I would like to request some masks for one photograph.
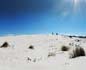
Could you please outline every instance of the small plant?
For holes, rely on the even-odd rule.
[[[78,38],[86,38],[86,36],[78,36]]]
[[[73,49],[73,53],[71,57],[72,58],[77,58],[75,57],[85,56],[85,52],[83,48],[79,47],[75,47],[77,48],[74,50]]]
[[[75,47],[80,47],[80,45],[79,44],[75,44]]]
[[[69,36],[69,38],[72,38],[74,36]]]
[[[32,61],[30,57],[27,57],[27,61],[30,62]]]
[[[55,34],[58,35],[58,33]]]
[[[1,48],[6,48],[10,45],[6,42],[4,42],[0,47]]]
[[[70,48],[66,46],[62,46],[61,51],[68,51],[69,49]]]
[[[34,47],[35,46],[31,45],[30,44],[29,49],[34,49]]]
[[[28,56],[27,60],[30,60],[31,62],[31,60]]]
[[[48,57],[55,56],[57,55],[53,52],[49,52]]]
[[[34,58],[33,62],[36,62],[37,60],[38,59]]]
[[[69,43],[69,46],[74,46],[74,43]]]
[[[80,40],[78,39],[74,40],[77,42],[80,42]]]

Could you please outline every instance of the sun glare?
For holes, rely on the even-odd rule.
[[[73,0],[73,5],[74,11],[75,13],[78,8],[79,10],[79,6],[80,0]]]
[[[79,2],[79,0],[73,0],[74,5],[77,6]]]

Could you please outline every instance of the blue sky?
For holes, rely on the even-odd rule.
[[[55,33],[68,34],[73,34],[86,35],[86,8],[85,10],[86,6],[86,0],[0,0],[0,35],[13,34],[38,34],[42,33],[43,34],[55,32]]]

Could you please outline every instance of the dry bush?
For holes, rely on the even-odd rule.
[[[78,38],[86,38],[86,36],[78,36]]]
[[[69,36],[69,38],[72,38],[74,36]]]
[[[58,35],[58,33],[55,34]]]
[[[31,45],[30,44],[29,49],[34,49],[34,47],[35,46]]]
[[[55,56],[56,56],[56,53],[53,52],[49,52],[48,57]]]
[[[4,42],[0,47],[1,48],[7,48],[9,46],[8,42]]]
[[[78,39],[74,40],[77,42],[80,42],[80,40]]]
[[[79,47],[75,47],[77,48],[74,50],[73,49],[73,53],[70,58],[74,58],[82,56],[85,56],[85,52],[83,48]]]
[[[69,46],[74,46],[74,43],[69,43]]]
[[[27,60],[30,61],[31,61],[31,58],[28,57]]]
[[[61,49],[61,51],[68,51],[69,49],[70,48],[66,46],[62,46]]]

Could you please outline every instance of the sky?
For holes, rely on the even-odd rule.
[[[86,0],[0,0],[0,35],[17,34],[45,34],[55,32],[53,33],[66,34],[71,34],[75,35],[73,34],[80,35],[86,35]]]

